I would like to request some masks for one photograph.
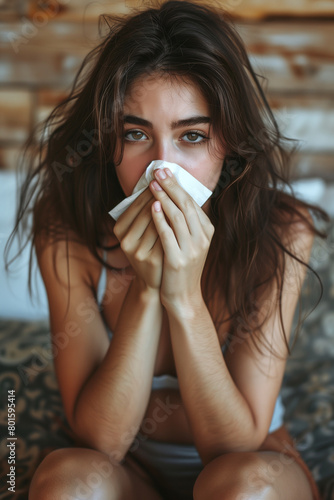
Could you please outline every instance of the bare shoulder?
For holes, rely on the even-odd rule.
[[[101,266],[85,244],[81,243],[71,235],[68,241],[64,239],[56,241],[52,241],[44,237],[40,237],[36,238],[35,245],[37,260],[46,286],[50,278],[57,278],[64,286],[70,279],[73,285],[83,283],[93,286],[96,273]]]
[[[287,250],[300,259],[307,262],[313,245],[315,233],[314,230],[314,221],[308,209],[302,205],[298,207],[298,211],[292,215],[284,213],[282,218],[283,222],[279,230],[282,241]]]

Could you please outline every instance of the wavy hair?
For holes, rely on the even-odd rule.
[[[304,207],[326,220],[326,214],[318,208],[298,200],[283,187],[289,187],[289,173],[290,155],[260,84],[258,76],[252,68],[243,43],[226,12],[197,3],[171,0],[124,17],[102,16],[108,28],[99,45],[86,56],[78,72],[68,97],[58,104],[44,123],[40,144],[35,145],[32,136],[28,141],[23,155],[30,158],[25,180],[22,186],[15,228],[11,240],[32,211],[33,224],[27,239],[35,246],[37,237],[43,235],[52,241],[74,239],[85,245],[102,265],[112,268],[100,258],[97,249],[103,247],[104,237],[108,232],[109,211],[125,197],[114,169],[123,156],[123,111],[124,97],[135,80],[142,75],[165,75],[183,78],[196,84],[208,102],[213,129],[226,153],[220,178],[210,200],[210,219],[216,228],[207,259],[208,278],[202,285],[204,300],[209,304],[217,285],[226,305],[222,315],[233,321],[235,331],[237,324],[243,324],[246,330],[254,329],[255,296],[258,290],[266,291],[276,282],[283,330],[281,295],[287,254],[299,260],[282,241],[282,227],[290,224],[295,217],[301,218],[314,234],[324,236],[304,214]],[[31,257],[30,253],[29,290],[31,294]],[[259,319],[256,314],[257,328],[261,331]],[[117,148],[121,138],[122,148]]]

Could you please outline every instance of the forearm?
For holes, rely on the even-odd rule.
[[[251,411],[245,399],[236,386],[229,373],[222,354],[216,330],[208,310],[202,298],[198,298],[196,302],[183,307],[167,309],[171,334],[172,345],[181,394],[196,446],[204,462],[224,452],[251,449],[256,439],[256,429]]]
[[[175,389],[155,389],[151,394],[145,415],[140,428],[140,433],[150,439],[158,441],[186,444],[193,444],[194,440],[192,434],[179,390]]]
[[[159,294],[144,292],[135,279],[130,286],[122,307],[110,346],[102,362],[87,382],[78,398],[75,410],[75,416],[76,428],[80,430],[80,435],[94,447],[104,452],[118,454],[121,459],[127,451],[138,430],[145,413],[150,393],[162,321],[162,308],[159,298]]]

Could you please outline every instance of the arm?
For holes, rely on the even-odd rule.
[[[160,335],[162,316],[162,309],[158,294],[144,289],[136,279],[132,281],[121,310],[114,334],[114,340],[110,343],[87,276],[83,274],[82,267],[78,265],[78,258],[84,261],[85,253],[83,248],[76,248],[70,244],[70,303],[67,311],[67,269],[64,244],[58,244],[57,276],[54,274],[51,255],[52,247],[45,248],[43,252],[38,254],[38,260],[48,295],[52,341],[57,348],[54,352],[54,364],[67,420],[75,433],[90,446],[106,453],[112,453],[119,461],[124,456],[141,423],[149,399],[156,353]],[[82,315],[83,306],[89,302],[89,315]]]
[[[271,347],[279,354],[280,358],[271,355],[266,350],[261,354],[255,349],[250,336],[241,338],[240,332],[236,332],[236,338],[240,337],[240,341],[223,358],[216,330],[201,294],[201,275],[212,234],[212,223],[172,177],[162,181],[163,190],[154,193],[161,203],[163,210],[154,214],[154,219],[165,253],[161,291],[162,303],[168,313],[173,351],[182,399],[196,445],[204,464],[221,454],[230,451],[243,451],[257,449],[267,435],[275,403],[281,384],[285,365],[286,349],[281,330],[277,300],[277,290],[272,287],[270,296],[259,302],[260,314],[265,320],[262,330]],[[296,304],[306,268],[287,256],[286,261],[286,273],[283,285],[282,306],[285,331],[289,334]],[[302,222],[290,226],[289,247],[298,257],[307,262],[312,245],[313,237]],[[167,224],[165,213],[171,224]]]
[[[225,356],[222,356],[215,327],[201,296],[194,300],[176,303],[169,307],[165,305],[169,318],[174,356],[178,374],[181,393],[197,448],[205,464],[221,454],[230,451],[250,451],[258,448],[265,438],[268,432],[275,404],[282,382],[286,360],[286,348],[281,329],[277,299],[277,291],[272,289],[271,296],[262,302],[261,313],[266,319],[263,328],[263,332],[272,348],[281,358],[271,354],[264,347],[262,353],[255,349],[250,335],[246,336],[236,332],[236,342],[232,342]],[[283,319],[285,330],[289,336],[294,313],[305,271],[305,267],[288,257],[282,300]],[[294,227],[294,250],[300,258],[307,262],[312,245],[313,238],[304,227]]]
[[[58,335],[67,332],[66,340],[54,355],[55,368],[66,415],[71,427],[84,441],[94,448],[113,455],[118,461],[124,457],[139,427],[146,409],[151,388],[153,372],[162,323],[162,308],[159,297],[159,286],[161,279],[162,255],[156,232],[151,224],[150,205],[151,196],[148,190],[141,194],[121,217],[118,229],[122,243],[124,236],[136,275],[129,288],[120,313],[112,342],[108,340],[102,319],[94,298],[93,288],[87,265],[92,258],[89,252],[83,245],[69,244],[69,262],[67,262],[65,241],[55,244],[40,244],[36,254],[48,295],[52,336],[55,343]],[[82,311],[88,300],[90,307],[88,318]],[[137,246],[141,246],[141,259],[137,260]],[[56,273],[53,264],[53,254],[56,250]],[[149,249],[149,255],[144,249]]]
[[[199,299],[197,303],[185,304],[180,304],[180,310],[169,309],[169,316],[174,356],[179,379],[180,389],[196,445],[203,462],[207,463],[216,456],[229,451],[245,451],[253,449],[257,443],[263,441],[261,432],[261,438],[255,423],[252,410],[243,394],[235,384],[221,351],[216,330],[203,299]]]
[[[131,284],[122,308],[112,340],[103,360],[82,388],[76,402],[73,412],[73,425],[88,442],[101,451],[113,454],[115,458],[122,460],[138,431],[145,412],[151,391],[153,373],[160,335],[162,320],[162,309],[158,294],[143,290],[135,279]]]
[[[192,300],[190,304],[180,303],[177,309],[172,307],[168,309],[173,349],[181,393],[194,437],[196,446],[205,464],[216,454],[231,451],[242,451],[251,449],[257,437],[256,428],[251,409],[242,393],[235,384],[229,371],[221,351],[216,330],[203,299],[199,297],[197,301]]]

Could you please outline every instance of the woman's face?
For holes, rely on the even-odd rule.
[[[153,77],[146,76],[137,80],[131,87],[125,96],[124,111],[124,154],[121,163],[115,168],[119,181],[126,196],[130,196],[135,185],[152,160],[163,160],[178,164],[192,175],[209,189],[213,191],[218,181],[223,162],[223,153],[218,154],[218,142],[210,130],[210,120],[209,107],[200,90],[191,82],[187,83],[180,79],[162,77],[158,76]],[[208,201],[201,208],[207,212]]]

